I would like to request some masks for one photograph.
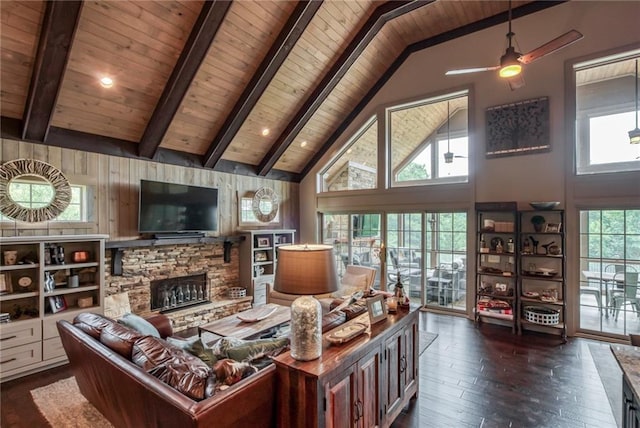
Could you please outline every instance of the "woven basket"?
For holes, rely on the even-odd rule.
[[[246,297],[246,289],[242,287],[230,287],[228,290],[229,297],[232,298],[241,298]]]
[[[559,322],[560,312],[561,311],[544,307],[534,306],[529,306],[524,308],[525,319],[530,322],[543,325],[557,325]]]

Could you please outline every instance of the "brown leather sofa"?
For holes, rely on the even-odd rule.
[[[115,427],[274,427],[275,389],[275,365],[271,365],[208,398],[196,401],[151,375],[123,356],[121,349],[107,346],[79,326],[60,320],[57,325],[73,374],[82,393]],[[146,319],[157,327],[162,337],[170,336],[173,332],[167,318],[162,315]]]

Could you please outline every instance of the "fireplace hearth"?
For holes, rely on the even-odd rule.
[[[169,312],[203,304],[211,303],[209,296],[207,277],[206,273],[176,277],[151,281],[151,310],[158,310],[162,313]]]

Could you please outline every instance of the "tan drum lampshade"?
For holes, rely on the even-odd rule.
[[[274,290],[282,293],[306,295],[330,293],[337,290],[339,284],[333,251],[333,247],[329,245],[311,244],[295,245],[282,246],[278,248],[277,265],[274,282]]]

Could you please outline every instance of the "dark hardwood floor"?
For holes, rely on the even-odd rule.
[[[609,345],[584,339],[571,339],[565,344],[555,337],[528,332],[521,336],[513,335],[508,328],[485,324],[477,329],[471,321],[464,318],[421,312],[421,329],[440,334],[420,358],[419,387],[418,397],[399,417],[392,427],[537,427],[616,427],[615,422],[607,396],[589,349],[589,344],[605,347]],[[66,366],[0,384],[0,427],[44,427],[49,426],[33,404],[29,391],[72,375]]]
[[[422,313],[420,329],[440,334],[420,357],[419,384],[418,396],[393,424],[393,428],[414,427],[590,427],[616,427],[616,423],[604,388],[588,345],[608,348],[608,344],[579,338],[570,338],[565,345],[556,337],[527,331],[521,336],[512,334],[509,328],[487,324],[476,327],[474,323],[464,318]],[[605,363],[617,365],[612,356]]]

